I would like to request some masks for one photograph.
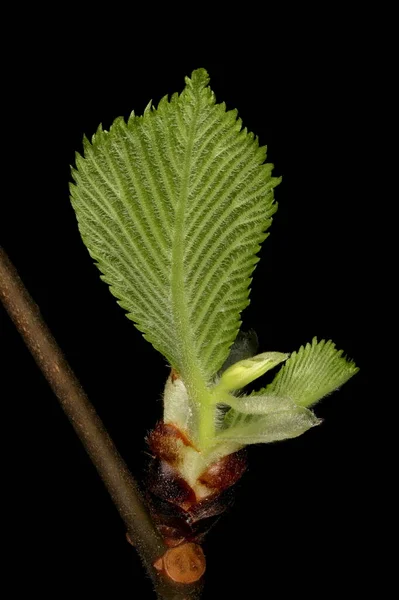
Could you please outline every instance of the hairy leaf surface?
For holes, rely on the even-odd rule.
[[[224,419],[224,429],[218,434],[218,439],[235,443],[242,445],[260,443],[268,443],[296,437],[321,422],[309,409],[296,405],[291,399],[272,396],[264,396],[260,397],[251,396],[241,399],[237,399],[236,408],[230,409]],[[251,413],[251,403],[253,412]]]
[[[163,98],[156,109],[148,107],[143,116],[131,116],[127,123],[121,117],[115,121],[108,132],[99,129],[90,142],[85,140],[83,157],[78,154],[73,172],[75,183],[71,185],[71,200],[77,216],[82,237],[111,291],[147,340],[166,357],[190,387],[194,388],[201,381],[208,382],[225,361],[241,324],[240,313],[247,306],[252,272],[258,260],[256,256],[275,211],[273,189],[280,181],[271,176],[272,164],[265,164],[266,150],[242,125],[236,111],[226,111],[225,104],[216,104],[206,71],[200,69],[193,72],[182,94]]]
[[[359,370],[353,362],[342,357],[343,351],[336,351],[334,342],[322,340],[319,343],[315,337],[311,344],[307,343],[305,347],[301,346],[298,352],[293,352],[277,374],[272,383],[257,393],[261,394],[265,393],[278,396],[291,398],[296,404],[307,407],[312,405],[341,386]]]

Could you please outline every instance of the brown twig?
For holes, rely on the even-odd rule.
[[[202,585],[201,581],[188,585],[177,584],[153,566],[165,553],[167,549],[162,538],[153,524],[136,483],[81,386],[62,353],[41,315],[38,307],[30,296],[5,252],[0,246],[0,298],[38,365],[43,372],[107,488],[115,505],[118,510],[152,580],[160,600],[198,600],[201,594]]]

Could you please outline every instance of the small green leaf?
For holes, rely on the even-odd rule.
[[[318,425],[321,421],[315,416],[313,412],[303,407],[299,407],[287,400],[282,402],[281,406],[285,405],[285,410],[273,410],[272,406],[274,402],[270,402],[270,413],[266,415],[255,414],[245,414],[232,409],[227,414],[225,420],[227,428],[221,431],[217,437],[218,441],[226,441],[235,443],[241,447],[249,444],[264,443],[268,443],[296,437],[300,435],[312,427]]]
[[[244,414],[259,415],[263,415],[290,410],[294,410],[296,406],[292,400],[288,398],[282,398],[278,396],[264,395],[259,395],[255,394],[241,397],[236,397],[231,395],[223,397],[223,402],[233,408],[237,412]],[[231,422],[235,413],[234,411],[230,411],[227,421]]]
[[[277,365],[288,358],[289,355],[277,352],[265,352],[237,362],[225,370],[214,389],[216,394],[219,391],[231,391],[243,388],[251,382],[258,378]]]
[[[300,348],[298,352],[293,352],[284,365],[277,374],[272,383],[258,392],[261,396],[265,393],[290,398],[298,405],[309,407],[341,386],[359,370],[353,362],[344,358],[342,350],[336,351],[334,342],[322,340],[319,343],[315,337],[312,343]]]

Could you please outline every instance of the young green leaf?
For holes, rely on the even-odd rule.
[[[247,415],[267,415],[272,413],[283,412],[297,408],[292,400],[288,398],[283,398],[278,396],[251,394],[252,395],[236,397],[231,395],[224,398],[226,404],[234,409],[227,414],[225,418],[225,424],[231,425],[231,423],[237,415],[236,413],[241,413]]]
[[[219,391],[223,392],[236,390],[244,387],[254,380],[261,376],[269,370],[288,358],[288,354],[277,352],[266,352],[238,361],[224,371],[219,381],[214,389],[215,395]]]
[[[273,199],[273,189],[280,181],[271,176],[272,164],[265,164],[266,150],[241,124],[236,111],[226,111],[225,104],[216,104],[205,69],[193,71],[182,94],[163,98],[156,109],[148,108],[142,117],[132,116],[126,124],[122,117],[115,121],[108,132],[98,129],[91,142],[84,142],[84,157],[78,155],[73,173],[75,184],[71,185],[71,200],[77,216],[82,237],[111,291],[144,335],[181,375],[191,392],[209,382],[223,364],[240,326],[240,313],[247,306],[252,272],[258,260],[257,255],[276,208]]]
[[[224,428],[217,436],[218,442],[228,442],[237,444],[237,448],[250,444],[263,443],[268,443],[296,437],[313,427],[321,422],[311,411],[304,407],[296,406],[291,400],[271,397],[269,399],[263,398],[263,413],[251,414],[233,409],[229,410],[225,417]],[[249,406],[245,406],[245,410],[249,410]],[[249,402],[249,398],[243,402]]]
[[[359,370],[352,361],[346,359],[342,356],[343,350],[337,351],[333,342],[322,340],[319,343],[315,337],[311,344],[307,343],[305,347],[301,346],[298,352],[293,352],[277,374],[272,383],[258,393],[262,395],[266,392],[267,394],[290,398],[298,405],[309,407],[341,386]]]

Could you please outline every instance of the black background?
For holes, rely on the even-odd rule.
[[[365,40],[343,46],[344,30],[323,42],[324,32],[308,43],[281,39],[248,58],[225,50],[193,59],[189,51],[173,53],[167,45],[155,53],[118,48],[96,54],[104,41],[101,35],[75,40],[73,32],[66,42],[43,44],[39,36],[7,65],[3,115],[3,184],[7,183],[1,206],[1,241],[134,475],[139,476],[145,450],[144,438],[161,414],[161,392],[169,368],[126,318],[100,278],[79,236],[68,193],[70,168],[85,132],[90,137],[101,121],[106,129],[116,116],[142,112],[148,102],[184,88],[183,77],[199,66],[208,69],[217,99],[238,110],[245,126],[258,135],[283,182],[275,191],[279,207],[255,272],[250,305],[243,314],[244,329],[256,328],[261,350],[292,351],[316,336],[334,340],[362,369],[340,392],[324,400],[315,410],[325,423],[295,440],[250,448],[250,466],[238,491],[236,503],[210,534],[204,546],[208,561],[206,599],[214,597],[223,584],[223,598],[266,597],[274,589],[283,597],[294,592],[310,595],[357,591],[369,550],[371,526],[365,506],[370,488],[369,442],[364,420],[370,405],[370,367],[367,338],[374,327],[368,305],[369,284],[373,277],[369,232],[374,191],[370,184],[370,140],[375,124],[368,72],[377,66]],[[12,598],[27,588],[44,598],[53,598],[57,591],[97,596],[152,598],[152,590],[135,552],[125,540],[123,524],[58,403],[5,313],[1,307],[2,387],[7,390],[3,402],[3,430],[6,440],[6,499],[10,506],[6,519],[12,530],[7,552],[11,567],[17,566]]]

